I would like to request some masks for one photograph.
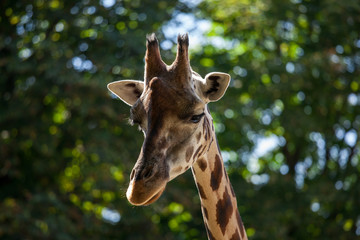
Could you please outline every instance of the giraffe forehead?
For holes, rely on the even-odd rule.
[[[172,113],[181,117],[195,111],[199,108],[201,108],[202,102],[199,98],[191,88],[180,88],[176,85],[172,85],[171,82],[167,81],[157,78],[156,78],[151,81],[147,90],[147,94],[145,94],[144,103],[147,109],[145,110],[151,110],[153,112],[161,113],[163,115],[168,113]]]

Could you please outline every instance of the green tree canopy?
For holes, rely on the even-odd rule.
[[[143,79],[145,35],[155,31],[160,39],[164,60],[169,62],[174,58],[175,40],[170,33],[182,29],[190,31],[190,39],[197,40],[199,45],[191,50],[191,63],[193,68],[202,75],[212,71],[229,72],[232,77],[231,86],[219,103],[210,104],[220,145],[248,235],[252,239],[354,239],[360,235],[359,141],[360,109],[360,2],[355,0],[340,1],[278,0],[221,0],[188,1],[114,0],[92,0],[72,1],[50,0],[18,1],[2,0],[0,8],[0,239],[206,239],[206,234],[202,219],[198,195],[190,172],[170,182],[162,198],[149,207],[133,207],[128,204],[125,195],[129,175],[140,149],[143,136],[127,124],[128,106],[113,98],[106,89],[107,82],[122,79]]]

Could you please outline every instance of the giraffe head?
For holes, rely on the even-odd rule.
[[[138,124],[144,134],[144,141],[137,161],[130,175],[130,181],[126,196],[132,205],[147,205],[157,200],[161,195],[169,181],[186,171],[196,160],[199,155],[195,154],[197,146],[204,145],[210,139],[202,137],[204,133],[203,122],[211,118],[206,107],[207,103],[220,99],[227,89],[230,79],[228,74],[218,72],[208,73],[204,79],[191,69],[188,54],[188,35],[178,35],[177,55],[175,61],[169,66],[162,61],[160,54],[158,42],[154,34],[147,37],[145,60],[145,68],[144,81],[126,80],[113,82],[108,85],[108,89],[127,104],[131,106],[130,119],[134,124]]]

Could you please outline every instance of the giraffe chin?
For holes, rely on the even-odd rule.
[[[160,189],[154,192],[154,194],[149,196],[143,197],[136,196],[136,194],[134,194],[134,190],[133,188],[129,188],[126,195],[128,200],[132,205],[139,206],[144,206],[149,205],[156,201],[162,194],[165,189],[166,185],[166,183],[164,186],[160,187]]]
[[[146,202],[142,205],[146,205],[144,206],[149,205],[156,201],[162,194],[165,189],[165,186],[163,189],[159,189],[161,190],[157,193],[151,198]]]

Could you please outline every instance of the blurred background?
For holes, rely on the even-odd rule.
[[[239,209],[250,239],[360,239],[359,132],[360,124],[360,2],[356,0],[220,0],[90,0],[72,1],[50,0],[0,0],[0,239],[166,239],[170,240],[206,239],[197,191],[190,171],[172,181],[160,199],[149,207],[132,207],[127,201],[125,195],[130,173],[138,155],[143,139],[142,133],[127,124],[129,107],[109,94],[106,86],[109,82],[122,79],[143,79],[146,33],[155,32],[159,39],[164,60],[170,64],[175,58],[177,33],[189,32],[192,68],[203,76],[212,71],[224,71],[232,76],[231,84],[226,94],[219,102],[210,104],[217,134],[227,169],[238,199]]]

